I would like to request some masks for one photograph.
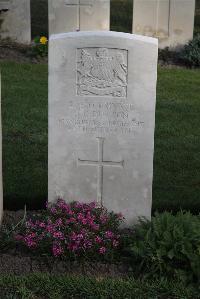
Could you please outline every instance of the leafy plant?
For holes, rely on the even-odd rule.
[[[187,65],[191,67],[200,67],[200,34],[197,34],[188,44],[184,46],[183,50],[181,51],[179,56],[181,61],[182,61]]]
[[[63,200],[61,198],[58,202],[48,207],[46,211],[41,216],[29,219],[23,227],[20,233],[15,236],[15,239],[26,247],[33,251],[39,251],[44,254],[51,254],[55,257],[72,257],[76,258],[81,257],[98,259],[100,257],[112,259],[120,244],[120,238],[119,227],[123,220],[123,216],[112,213],[110,213],[104,208],[99,208],[95,202],[87,204],[85,203],[75,202],[68,204]]]
[[[15,242],[13,239],[13,233],[16,233],[20,226],[21,226],[25,223],[26,215],[26,207],[25,205],[24,211],[24,215],[23,217],[18,223],[13,225],[14,224],[5,225],[4,223],[0,228],[0,252],[6,252],[10,249],[15,248]]]
[[[46,37],[45,36],[39,37],[39,36],[34,39],[34,44],[32,50],[32,55],[38,57],[46,57],[48,54],[48,41]]]
[[[130,262],[134,265],[134,269],[138,267],[138,272],[145,272],[152,276],[163,276],[177,277],[182,280],[187,280],[200,279],[200,216],[194,216],[189,212],[180,212],[175,216],[168,212],[164,212],[163,214],[157,214],[153,217],[151,222],[142,219],[138,225],[134,229],[134,233],[126,241],[127,250],[129,255]]]

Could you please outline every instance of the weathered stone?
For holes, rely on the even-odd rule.
[[[153,37],[157,37],[159,40],[159,48],[171,47],[172,48],[186,44],[189,40],[193,38],[194,17],[195,7],[195,0],[134,0],[133,13],[133,33],[140,34]]]
[[[125,215],[128,224],[135,222],[139,216],[151,217],[151,208],[153,165],[154,139],[154,127],[156,92],[157,64],[157,39],[124,33],[100,32],[78,32],[54,35],[50,39],[49,70],[49,185],[49,201],[53,202],[59,197],[63,197],[67,201],[91,201],[96,200],[100,205],[104,205],[110,210],[121,212]]]
[[[10,0],[0,0],[0,14],[2,11],[6,11],[10,9]]]
[[[49,35],[54,34],[65,32],[77,31],[96,30],[109,30],[110,26],[110,0],[49,0]]]
[[[26,44],[30,43],[31,39],[31,35],[30,6],[30,0],[0,0],[0,38],[5,39],[5,38],[9,38],[17,42]]]

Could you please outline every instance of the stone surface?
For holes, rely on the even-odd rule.
[[[159,48],[171,47],[172,48],[186,44],[189,40],[193,38],[194,17],[195,7],[195,0],[134,0],[133,13],[133,33],[140,34],[153,37],[157,37],[159,40]]]
[[[30,9],[30,0],[0,0],[0,38],[4,39],[5,38],[9,38],[15,41],[20,43],[29,44],[31,40],[31,32]]]
[[[1,225],[3,214],[3,189],[2,172],[2,131],[1,114],[1,72],[0,75],[0,223]]]
[[[79,30],[83,31],[90,30],[109,30],[110,26],[110,0],[49,0],[49,35],[54,34],[75,31]]]
[[[2,11],[6,11],[10,9],[10,0],[0,0],[0,13]]]
[[[68,201],[83,201],[87,202],[95,200],[104,205],[110,210],[123,213],[126,217],[128,224],[136,221],[139,216],[151,217],[151,210],[154,140],[154,125],[156,94],[157,62],[157,39],[129,34],[113,32],[78,32],[54,35],[50,39],[49,68],[49,185],[49,201],[53,203],[59,196]]]

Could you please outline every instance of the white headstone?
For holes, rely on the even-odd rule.
[[[31,30],[30,7],[30,0],[0,0],[0,38],[5,39],[5,38],[9,38],[12,40],[20,43],[29,44],[31,40]]]
[[[0,223],[1,225],[3,214],[3,189],[2,172],[2,131],[1,114],[1,72],[0,75]]]
[[[95,200],[104,205],[110,210],[124,213],[129,224],[136,221],[138,216],[151,217],[151,210],[154,140],[154,125],[156,94],[157,64],[157,39],[124,33],[110,32],[81,32],[53,35],[50,39],[49,70],[49,178],[48,186],[49,192],[49,201],[52,202],[61,197],[68,201],[91,201]]]
[[[102,30],[109,30],[110,26],[110,0],[49,0],[49,36],[53,34],[76,31]]]
[[[194,17],[195,9],[195,0],[134,0],[133,11],[133,33],[140,34],[153,37],[157,37],[159,40],[159,48],[163,48],[168,47],[172,48],[186,44],[189,40],[193,38]]]

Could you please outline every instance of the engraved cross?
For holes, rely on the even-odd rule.
[[[98,160],[92,161],[94,160],[82,160],[78,158],[78,165],[83,165],[96,166],[98,171],[97,184],[97,201],[102,207],[103,203],[103,167],[108,167],[106,166],[123,168],[124,166],[124,161],[117,162],[113,161],[104,161],[103,156],[104,145],[104,141],[105,139],[101,137],[97,137],[98,143]]]
[[[81,0],[76,0],[76,3],[72,3],[72,1],[70,0],[65,0],[65,5],[68,6],[77,6],[78,10],[77,26],[77,30],[80,31],[81,21],[81,7],[85,6],[86,7],[91,7],[94,5],[91,2],[91,0],[90,1],[90,3],[81,3]]]

